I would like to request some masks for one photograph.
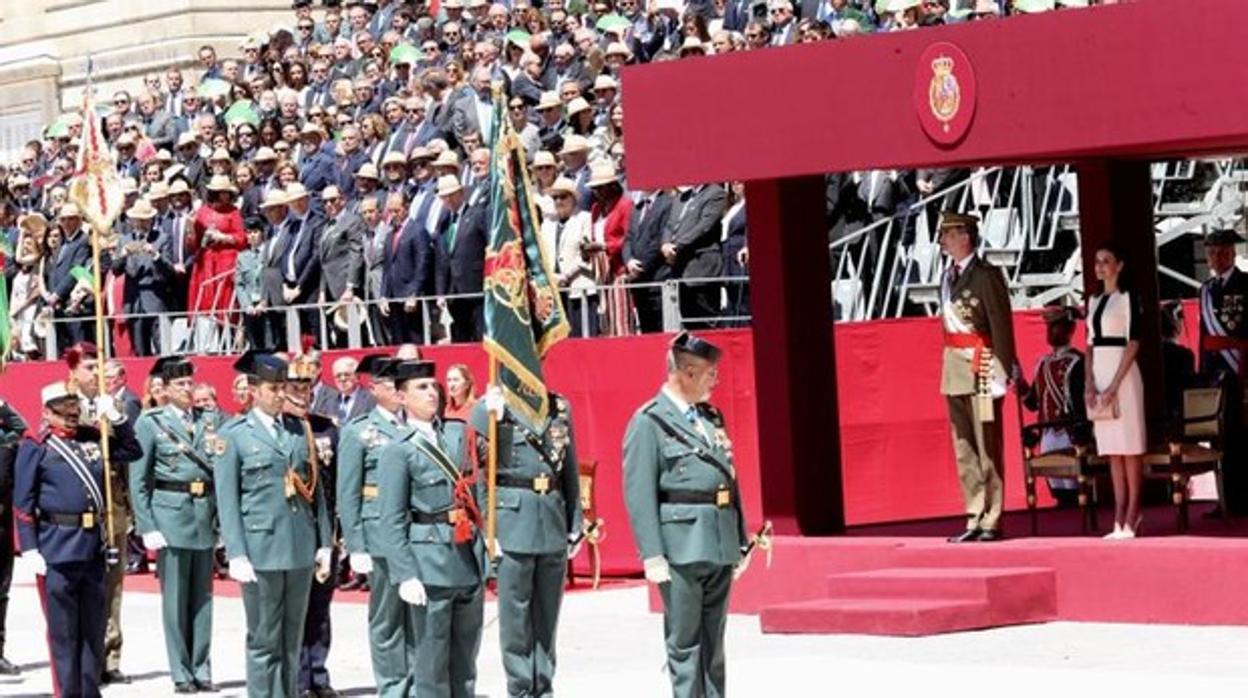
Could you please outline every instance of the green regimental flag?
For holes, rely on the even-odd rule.
[[[11,335],[6,270],[8,257],[12,255],[6,240],[0,239],[0,372],[4,367],[8,357],[11,341]]]
[[[541,361],[550,348],[569,334],[569,328],[551,266],[539,242],[540,221],[527,168],[525,149],[505,113],[503,95],[496,89],[494,99],[492,163],[490,178],[490,238],[485,260],[484,285],[485,350],[498,364],[497,381],[512,414],[539,433],[544,429],[549,414],[549,400],[543,379]]]

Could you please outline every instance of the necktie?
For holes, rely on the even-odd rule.
[[[556,224],[555,237],[556,246],[555,244],[556,256],[562,244],[562,237],[564,229],[566,225],[566,221],[561,221]]]
[[[958,280],[960,276],[960,269],[959,265],[955,264],[950,268],[949,279],[950,277],[950,286],[952,287]]]
[[[339,413],[340,421],[345,421],[349,412],[350,396],[344,395],[340,400]]]
[[[459,217],[459,213],[452,213],[450,220],[450,224],[446,236],[446,248],[448,252],[454,250],[455,241],[457,234],[457,230]]]
[[[401,238],[402,230],[402,226],[395,225],[392,235],[390,247],[392,255],[397,253],[397,252]]]

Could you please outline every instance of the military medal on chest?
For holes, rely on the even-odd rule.
[[[1221,305],[1218,312],[1219,319],[1228,332],[1233,332],[1243,324],[1243,313],[1244,309],[1243,296],[1239,294],[1229,294],[1223,297]]]

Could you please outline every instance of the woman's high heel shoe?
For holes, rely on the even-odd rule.
[[[1115,540],[1123,538],[1124,528],[1120,523],[1116,522],[1115,523],[1113,531],[1103,536],[1103,539],[1108,540]]]
[[[1139,536],[1143,518],[1142,514],[1138,515],[1133,525],[1128,527],[1124,527],[1122,538],[1135,538]]]

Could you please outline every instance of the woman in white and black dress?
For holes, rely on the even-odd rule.
[[[1109,458],[1115,501],[1115,529],[1105,537],[1109,539],[1135,538],[1141,522],[1139,506],[1142,475],[1142,456],[1146,448],[1146,435],[1143,384],[1137,361],[1140,312],[1137,298],[1120,284],[1125,263],[1122,251],[1112,245],[1104,245],[1095,252],[1095,275],[1103,283],[1102,294],[1091,297],[1087,311],[1087,334],[1089,342],[1086,365],[1087,378],[1085,395],[1089,415],[1093,421],[1098,454]]]

